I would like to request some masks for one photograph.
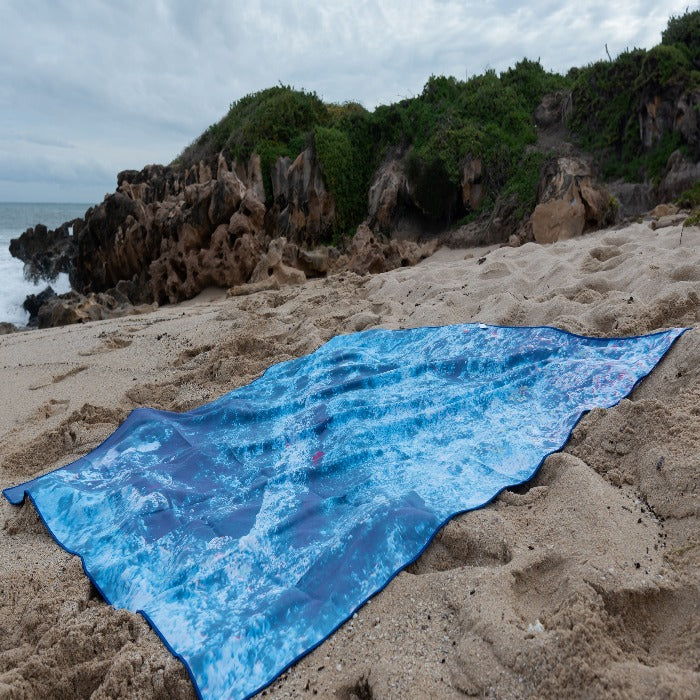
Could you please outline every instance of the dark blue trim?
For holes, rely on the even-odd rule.
[[[265,683],[241,700],[248,700],[273,683],[276,679],[300,660],[318,647],[331,636],[370,600],[386,588],[393,579],[404,569],[418,559],[432,542],[439,531],[451,520],[459,515],[485,507],[498,497],[505,490],[527,483],[535,476],[546,459],[563,448],[569,440],[572,432],[581,419],[590,410],[584,410],[578,415],[565,439],[560,446],[545,455],[526,478],[504,487],[488,500],[477,506],[454,512],[443,521],[435,530],[421,550],[409,561],[404,564],[391,574],[384,584],[357,606],[335,627],[326,636],[300,654]],[[88,570],[82,555],[65,546],[57,537],[44,519],[32,497],[24,488],[40,477],[11,488],[4,489],[2,493],[14,505],[20,505],[25,497],[29,499],[49,533],[59,546],[70,554],[79,557],[85,574],[108,604],[113,605]],[[641,382],[654,370],[680,337],[693,328],[673,328],[644,335],[626,336],[625,339],[650,337],[667,333],[671,330],[679,330],[678,334],[660,356],[657,362],[646,374],[640,376],[627,393],[618,400],[601,408],[608,409],[618,404],[632,393]],[[173,656],[181,661],[191,680],[196,694],[199,700],[204,700],[195,678],[186,660],[174,650],[155,624],[142,609],[136,612],[145,619]],[[512,329],[548,329],[587,340],[602,341],[611,341],[624,339],[619,337],[599,338],[580,335],[549,326],[504,326],[475,323],[452,325],[459,327],[470,325]],[[144,408],[137,408],[130,412],[124,421],[100,446],[108,445],[118,437],[137,412],[152,411],[162,414],[181,415],[181,413]],[[398,329],[402,332],[420,329],[445,328],[450,326],[421,326],[410,329]],[[259,379],[263,377],[273,367],[296,361],[288,360],[268,367]],[[9,493],[23,488],[23,496],[18,499]],[[371,329],[360,333],[386,332],[391,329]],[[50,474],[80,460],[71,463],[46,473]]]

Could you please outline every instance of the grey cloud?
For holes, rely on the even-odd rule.
[[[51,172],[60,182],[62,173],[83,167],[84,178],[99,176],[86,164],[95,162],[114,179],[117,170],[156,161],[168,162],[241,96],[280,82],[311,90],[331,101],[357,100],[369,108],[419,93],[430,74],[449,74],[462,78],[491,67],[500,72],[523,57],[540,58],[545,68],[560,71],[605,57],[605,43],[613,54],[635,45],[649,46],[657,42],[669,14],[684,12],[686,0],[561,2],[538,0],[526,4],[510,1],[460,2],[456,0],[362,0],[321,3],[299,0],[234,3],[224,0],[201,3],[178,0],[71,3],[48,0],[11,0],[4,2],[0,36],[0,129],[3,151],[13,150],[28,159],[27,139],[51,149]],[[3,158],[0,162],[0,200],[8,197],[5,183],[14,176],[4,169],[20,166]],[[75,149],[61,149],[60,144],[73,144]],[[26,198],[32,199],[29,179]]]

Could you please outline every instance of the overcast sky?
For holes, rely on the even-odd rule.
[[[498,0],[471,2],[452,0],[333,0],[323,3],[304,0],[199,0],[84,0],[0,0],[0,201],[52,201],[96,203],[115,188],[117,171],[171,160],[202,131],[225,114],[232,102],[244,95],[281,82],[315,92],[326,101],[358,101],[369,108],[419,93],[430,74],[466,77],[491,68],[502,71],[524,57],[540,59],[544,68],[561,72],[605,57],[605,43],[613,56],[628,48],[656,45],[669,16],[699,5],[685,0],[612,0],[597,1],[533,0],[527,3]]]

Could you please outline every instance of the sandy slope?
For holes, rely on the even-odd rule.
[[[684,334],[653,374],[629,398],[611,410],[594,411],[580,423],[563,453],[549,457],[534,482],[448,524],[421,558],[321,646],[263,693],[270,697],[449,698],[476,695],[499,697],[700,697],[700,549],[698,475],[700,471],[700,330]],[[9,486],[77,458],[101,442],[137,404],[185,410],[254,379],[270,364],[309,352],[334,335],[375,326],[394,328],[471,321],[520,325],[546,324],[593,335],[637,334],[678,325],[700,325],[700,229],[665,228],[654,232],[644,223],[549,246],[458,251],[443,249],[418,266],[364,279],[348,273],[301,286],[228,299],[218,292],[147,315],[0,337],[0,487]],[[91,588],[78,561],[56,546],[29,506],[15,508],[0,502],[0,698],[71,697],[187,698],[195,696],[185,673],[139,616],[107,607]]]

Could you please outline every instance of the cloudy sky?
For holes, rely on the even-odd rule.
[[[509,0],[458,1],[454,0],[334,0],[324,3],[307,0],[105,0],[0,0],[0,201],[98,202],[115,188],[117,171],[156,162],[169,162],[204,129],[225,114],[232,100],[280,82],[316,92],[327,101],[357,100],[369,108],[419,93],[431,73],[464,77],[492,68],[500,72],[524,57],[540,60],[546,69],[564,72],[570,67],[605,58],[605,43],[612,55],[633,47],[650,47],[658,42],[669,15],[683,13],[689,0],[611,0],[597,1],[536,0],[520,3]]]

